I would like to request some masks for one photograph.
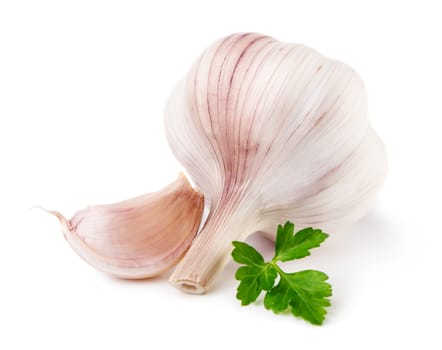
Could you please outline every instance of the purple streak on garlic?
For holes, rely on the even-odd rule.
[[[298,228],[314,226],[333,234],[344,229],[360,218],[368,211],[384,181],[387,165],[384,146],[372,128],[367,115],[367,99],[364,84],[355,71],[342,62],[328,58],[303,45],[280,42],[270,37],[252,33],[230,35],[219,40],[207,48],[195,63],[185,78],[173,90],[167,104],[165,114],[165,127],[169,143],[175,156],[187,170],[196,185],[203,193],[210,210],[206,222],[183,259],[177,266],[170,279],[172,285],[188,293],[204,293],[229,259],[232,240],[245,240],[252,232],[261,231],[273,239],[277,225],[288,220],[296,222]]]
[[[62,225],[64,236],[76,253],[92,266],[102,271],[121,278],[132,279],[148,278],[159,274],[175,265],[182,257],[188,248],[198,229],[204,205],[203,195],[193,189],[185,177],[181,175],[178,179],[160,191],[144,195],[121,202],[108,205],[90,206],[76,213],[71,220],[67,220],[59,213],[55,211],[48,211],[59,219]]]

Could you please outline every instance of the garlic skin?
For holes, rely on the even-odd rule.
[[[222,38],[207,48],[194,64],[185,78],[172,91],[165,109],[165,129],[169,144],[175,156],[188,172],[210,206],[208,218],[183,259],[178,265],[169,280],[172,285],[186,292],[198,294],[204,293],[230,258],[232,240],[245,240],[252,232],[261,231],[273,239],[278,225],[288,220],[295,222],[298,229],[313,226],[333,234],[343,230],[363,216],[370,208],[383,184],[387,168],[386,152],[382,143],[370,125],[367,113],[367,98],[364,84],[355,71],[342,62],[328,58],[303,45],[280,42],[270,37],[254,33],[241,33]]]
[[[60,220],[65,238],[77,254],[93,267],[106,273],[125,279],[139,279],[151,277],[169,269],[179,261],[188,248],[198,229],[204,205],[203,195],[192,188],[184,175],[180,175],[175,181],[164,188],[160,191],[140,196],[118,203],[106,205],[90,206],[76,213],[70,221],[66,219],[57,211],[48,211]]]

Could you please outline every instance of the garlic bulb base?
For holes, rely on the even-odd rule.
[[[169,279],[169,283],[176,288],[186,293],[193,294],[202,294],[206,293],[224,267],[230,259],[230,254],[233,248],[232,241],[239,240],[245,240],[248,235],[256,231],[256,215],[253,207],[247,206],[235,199],[233,203],[224,204],[230,200],[223,202],[209,214],[208,218],[200,233],[196,236],[189,249],[175,269]]]
[[[194,281],[186,280],[169,280],[169,283],[176,288],[186,293],[191,294],[199,295],[207,293],[205,288]]]

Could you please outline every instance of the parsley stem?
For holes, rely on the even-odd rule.
[[[276,259],[275,261],[274,259],[269,262],[281,276],[286,274],[279,266],[276,262]]]

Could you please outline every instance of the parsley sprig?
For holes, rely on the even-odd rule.
[[[325,307],[331,306],[329,298],[332,294],[332,286],[325,281],[329,278],[325,273],[314,270],[307,270],[291,273],[284,272],[276,262],[284,262],[302,258],[310,255],[310,249],[317,247],[329,236],[319,229],[306,228],[294,234],[294,224],[288,221],[283,226],[279,224],[275,244],[275,254],[271,261],[265,262],[263,256],[253,247],[243,242],[236,241],[232,242],[233,246],[232,257],[237,263],[245,265],[238,268],[235,277],[240,283],[237,289],[236,297],[240,300],[242,305],[247,305],[256,301],[261,292],[265,290],[264,306],[275,313],[280,313],[289,309],[294,316],[300,317],[316,325],[322,325],[326,312]]]

